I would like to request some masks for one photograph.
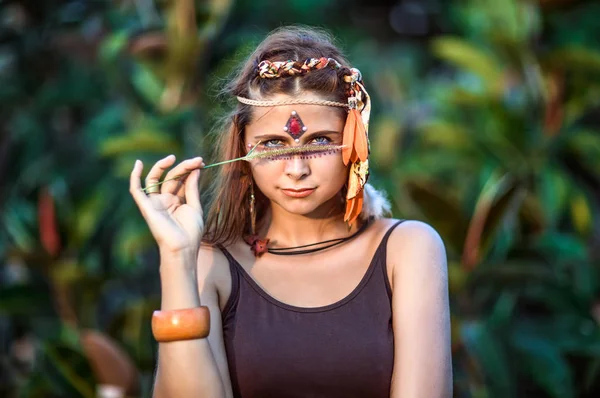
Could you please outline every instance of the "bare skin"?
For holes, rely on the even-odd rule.
[[[146,195],[141,189],[142,164],[137,162],[131,175],[131,192],[159,246],[161,256],[162,310],[207,305],[211,313],[211,334],[205,339],[159,344],[159,357],[154,397],[233,397],[224,346],[220,313],[232,292],[228,261],[219,250],[200,243],[204,230],[197,182],[203,164],[200,158],[184,161],[170,170],[164,178],[192,171],[186,179],[162,184],[160,193]],[[445,252],[440,237],[429,225],[409,220],[395,229],[388,243],[387,272],[393,291],[393,322],[395,334],[395,354],[391,396],[414,397],[451,397],[451,375],[447,281]],[[342,219],[340,190],[347,176],[340,153],[311,159],[294,158],[274,161],[253,161],[252,167],[255,184],[271,201],[270,213],[261,234],[270,238],[275,245],[281,247],[301,245],[351,235],[360,225],[354,225],[350,230]],[[337,302],[352,292],[365,273],[380,241],[396,220],[382,219],[375,222],[359,237],[335,248],[307,255],[287,257],[283,262],[280,256],[268,253],[257,259],[241,239],[227,249],[265,291],[279,301],[298,307],[319,307]],[[245,129],[245,142],[252,145],[259,141],[273,147],[340,142],[343,120],[335,109],[313,105],[291,105],[258,110],[253,120]],[[282,129],[294,110],[309,129],[297,141]],[[175,163],[174,157],[168,157],[154,164],[146,179],[146,186],[155,182]],[[315,189],[309,196],[303,198],[289,197],[285,189]]]

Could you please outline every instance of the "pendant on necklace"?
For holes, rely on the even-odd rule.
[[[251,235],[244,238],[245,242],[250,245],[252,251],[256,257],[260,257],[264,253],[268,252],[268,244],[271,239],[262,239],[257,235]]]

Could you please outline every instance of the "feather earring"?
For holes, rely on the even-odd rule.
[[[349,112],[343,131],[343,142],[344,146],[342,152],[344,165],[350,164],[346,209],[344,220],[351,226],[362,212],[363,204],[363,190],[368,178],[368,157],[369,153],[368,132],[368,124],[370,113],[370,104],[368,95],[363,85],[360,84],[361,76],[359,70],[353,70],[353,73],[344,80],[350,84],[350,94],[348,101]]]
[[[366,161],[368,157],[368,145],[365,126],[359,111],[355,108],[349,110],[349,111],[343,132],[343,144],[344,146],[342,150],[344,164],[346,165],[351,162],[354,163],[358,161]]]
[[[354,147],[353,143],[355,138],[356,128],[356,109],[351,109],[348,114],[345,125],[343,131],[343,141],[342,158],[345,166],[351,161],[352,156],[354,152]]]

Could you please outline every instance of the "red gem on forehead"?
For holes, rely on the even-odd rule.
[[[291,134],[296,135],[300,133],[301,129],[301,128],[300,124],[297,118],[292,118],[290,121],[289,126],[289,130]]]
[[[300,118],[295,111],[293,111],[284,128],[284,131],[288,132],[294,139],[298,139],[307,129]]]

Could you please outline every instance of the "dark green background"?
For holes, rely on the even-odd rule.
[[[362,73],[373,99],[371,133],[373,184],[389,192],[395,217],[425,220],[438,229],[448,248],[456,397],[600,397],[600,305],[599,266],[600,222],[600,4],[596,1],[455,0],[351,1],[332,0],[248,1],[215,0],[117,1],[0,0],[0,395],[30,397],[94,396],[98,384],[110,382],[110,369],[135,369],[137,376],[128,378],[130,396],[149,396],[156,351],[148,321],[159,304],[158,258],[155,245],[128,192],[128,175],[137,157],[147,165],[172,152],[180,159],[200,155],[213,159],[211,129],[233,102],[217,94],[236,66],[271,29],[288,24],[305,24],[328,29]],[[119,347],[112,360],[102,358]]]

